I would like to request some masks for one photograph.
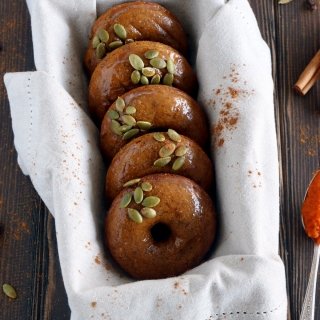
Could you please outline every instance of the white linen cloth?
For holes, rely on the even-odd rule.
[[[218,139],[211,147],[215,165],[219,216],[219,238],[208,261],[179,277],[153,281],[134,281],[122,273],[104,252],[102,223],[104,218],[103,194],[105,169],[98,148],[98,131],[85,112],[87,85],[82,66],[82,60],[88,41],[88,34],[96,15],[119,1],[71,0],[27,0],[31,16],[35,63],[38,71],[10,74],[4,76],[11,108],[12,123],[19,163],[24,173],[30,176],[35,188],[55,218],[60,262],[73,320],[102,319],[197,319],[286,319],[287,303],[284,267],[278,255],[279,209],[278,182],[278,161],[274,118],[273,87],[269,49],[262,39],[253,12],[246,0],[232,0],[226,3],[222,0],[159,0],[180,18],[191,39],[191,50],[200,85],[199,100],[205,109]],[[234,116],[234,121],[226,127],[218,127],[224,121],[222,113],[228,109]]]

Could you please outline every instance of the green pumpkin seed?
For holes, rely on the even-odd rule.
[[[99,43],[96,49],[96,56],[98,59],[102,59],[105,56],[106,52],[106,48],[104,43]]]
[[[154,50],[147,50],[149,51],[145,52],[144,56],[148,59],[150,60],[155,58],[158,57],[159,53],[158,51]]]
[[[163,59],[156,57],[158,58],[154,58],[150,60],[150,64],[154,67],[160,69],[166,68],[167,63],[166,65],[165,59],[164,61]]]
[[[139,212],[145,217],[148,218],[152,218],[156,217],[157,214],[155,210],[151,208],[145,207]]]
[[[128,106],[125,110],[125,114],[129,115],[137,113],[136,112],[136,108],[132,106]]]
[[[122,133],[120,130],[121,125],[120,124],[118,121],[114,120],[112,120],[111,124],[111,128],[112,132],[116,134],[116,135],[120,135],[121,137]]]
[[[112,109],[109,109],[107,112],[108,119],[109,118],[112,120],[117,120],[120,116],[118,112]]]
[[[181,142],[181,137],[175,130],[171,129],[169,129],[167,133],[168,133],[170,139],[175,142]]]
[[[123,25],[119,24],[115,24],[113,28],[114,28],[114,31],[119,38],[123,40],[125,40],[127,37],[127,32]]]
[[[155,196],[150,196],[148,197],[147,197],[143,200],[142,205],[145,207],[151,208],[157,206],[160,202],[160,198],[159,198]]]
[[[171,160],[171,157],[166,157],[164,158],[160,158],[155,161],[153,165],[156,167],[163,167],[167,165]]]
[[[142,74],[140,81],[140,83],[144,85],[148,85],[149,83],[149,81],[147,77],[143,75]]]
[[[157,132],[153,134],[153,138],[157,141],[162,142],[166,140],[164,135],[161,133]]]
[[[12,299],[16,299],[17,298],[17,294],[15,289],[9,284],[5,283],[2,287],[3,287],[3,291],[6,296]]]
[[[116,110],[119,112],[123,112],[123,111],[125,107],[125,102],[123,98],[119,97],[118,97],[116,101]]]
[[[155,70],[154,68],[150,67],[146,67],[142,69],[142,74],[146,76],[147,77],[152,77],[154,76],[156,71]]]
[[[134,185],[140,182],[141,178],[135,178],[137,179],[133,179],[128,181],[124,184],[123,183],[123,187],[129,187]]]
[[[181,156],[183,157],[178,157],[174,162],[172,166],[172,169],[175,171],[179,170],[180,169],[181,169],[185,162],[185,156]]]
[[[179,146],[175,151],[175,155],[179,157],[183,156],[187,153],[188,149],[186,146]]]
[[[174,75],[170,73],[168,73],[164,76],[163,80],[163,84],[168,86],[172,86],[174,79]]]
[[[126,39],[125,42],[127,44],[135,42],[134,41],[134,39]]]
[[[127,125],[123,125],[118,129],[123,133],[124,133],[130,130],[131,128],[132,130],[132,126]]]
[[[131,80],[133,84],[138,84],[140,82],[141,76],[140,72],[138,70],[134,70],[131,75]]]
[[[109,48],[109,49],[113,50],[118,48],[122,46],[123,44],[124,43],[120,40],[118,40],[111,42],[111,44],[110,42],[108,46]]]
[[[144,64],[143,60],[137,55],[135,54],[131,54],[129,55],[129,59],[131,66],[135,69],[140,71],[140,69],[141,71],[143,67],[144,69]]]
[[[151,80],[151,84],[159,84],[161,80],[161,78],[159,74],[157,74],[153,76]]]
[[[151,183],[147,182],[143,182],[141,185],[142,190],[146,192],[147,192],[151,191],[153,187],[152,187]]]
[[[140,204],[143,200],[144,195],[143,191],[141,187],[137,187],[134,191],[134,201],[138,204]]]
[[[98,36],[101,41],[102,42],[107,43],[109,39],[109,33],[104,29],[100,29],[98,33]]]
[[[120,208],[126,208],[130,203],[132,199],[132,193],[126,193],[123,197],[120,203]]]
[[[132,129],[128,131],[123,135],[123,140],[127,140],[130,139],[135,136],[139,133],[139,129]]]
[[[175,65],[172,59],[168,59],[167,62],[167,69],[169,73],[174,74],[175,72]]]
[[[165,158],[173,154],[175,150],[176,147],[174,143],[167,143],[166,145],[162,147],[159,151],[159,155],[161,158]]]
[[[136,123],[138,127],[142,130],[149,130],[152,126],[153,125],[149,122],[145,121],[139,121]]]
[[[130,115],[123,115],[121,118],[122,121],[126,124],[130,126],[135,126],[136,122],[135,118]]]
[[[129,208],[128,211],[128,215],[131,220],[135,222],[140,224],[141,223],[143,222],[143,219],[141,215],[137,210]]]
[[[98,36],[97,35],[93,37],[92,41],[92,45],[93,49],[96,49],[99,44],[100,44],[100,40]]]

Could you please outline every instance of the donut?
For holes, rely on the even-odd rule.
[[[212,201],[205,191],[194,182],[184,177],[170,174],[156,174],[141,178],[137,184],[122,190],[114,200],[106,216],[105,223],[105,239],[106,245],[114,259],[128,274],[137,279],[155,279],[176,276],[198,265],[210,248],[215,237],[216,227],[216,215]],[[143,193],[142,189],[148,190]],[[139,193],[139,197],[135,196]]]
[[[118,5],[111,8],[104,13],[97,19],[92,28],[88,48],[84,60],[85,67],[91,76],[95,68],[106,54],[116,48],[129,42],[145,40],[159,42],[166,44],[172,47],[183,54],[187,52],[187,39],[181,25],[175,16],[166,9],[160,5],[155,3],[138,1],[139,2],[131,2]]]
[[[104,118],[101,126],[100,137],[100,143],[101,149],[105,157],[110,159],[127,143],[133,138],[152,130],[154,131],[166,128],[171,128],[184,135],[189,137],[203,147],[206,146],[208,139],[208,127],[206,118],[204,112],[195,100],[180,90],[172,87],[160,85],[150,85],[137,88],[130,91],[121,96],[116,102],[112,104]],[[122,119],[121,115],[130,114],[130,119]],[[135,122],[131,124],[130,120]]]
[[[113,51],[102,60],[93,72],[89,85],[89,109],[94,118],[101,123],[103,117],[110,106],[119,96],[141,85],[154,84],[162,84],[176,87],[191,95],[196,93],[197,87],[197,80],[191,67],[185,58],[174,49],[166,45],[156,42],[142,41],[127,44]]]
[[[145,134],[133,140],[120,149],[112,161],[107,172],[106,179],[106,194],[108,198],[113,199],[121,190],[126,183],[133,179],[156,173],[172,173],[184,176],[193,180],[206,190],[210,188],[213,178],[213,171],[211,161],[205,153],[195,142],[188,138],[179,134],[170,128],[167,133],[162,133],[158,132]]]

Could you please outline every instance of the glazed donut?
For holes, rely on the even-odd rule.
[[[187,60],[171,47],[160,43],[147,41],[140,41],[128,44],[117,49],[108,54],[96,68],[91,78],[89,86],[89,109],[93,116],[100,122],[111,104],[120,96],[126,92],[141,85],[150,84],[164,84],[176,87],[192,95],[197,91],[197,81],[193,71]]]
[[[108,198],[113,199],[121,190],[127,181],[147,175],[158,173],[172,173],[184,176],[193,180],[206,190],[211,186],[213,178],[213,171],[211,161],[205,153],[195,142],[188,138],[177,133],[173,130],[169,128],[168,133],[149,133],[136,138],[124,146],[116,155],[113,159],[107,172],[106,179],[106,194]]]
[[[111,8],[104,13],[97,19],[92,28],[88,47],[84,61],[87,71],[91,75],[98,64],[104,56],[115,48],[129,42],[145,40],[159,42],[169,45],[183,54],[185,54],[187,49],[187,38],[178,20],[166,9],[160,5],[155,3],[138,1],[139,2],[130,2],[118,5]]]
[[[202,147],[206,146],[208,138],[208,129],[206,117],[203,111],[196,101],[182,91],[172,87],[160,85],[151,85],[137,88],[130,91],[125,94],[116,102],[112,104],[103,120],[100,133],[100,141],[101,149],[106,158],[111,158],[127,143],[134,137],[146,133],[150,130],[161,130],[165,128],[171,128],[195,141]],[[121,115],[127,114],[131,116],[129,119],[122,119]],[[135,122],[130,124],[130,120]],[[122,124],[120,127],[117,123]],[[129,126],[125,121],[129,122]]]
[[[125,189],[114,199],[105,221],[105,242],[111,254],[121,267],[133,277],[139,279],[155,279],[176,276],[199,264],[210,248],[214,239],[216,230],[216,216],[212,201],[205,191],[192,181],[182,176],[167,174],[157,174],[144,177],[135,185]],[[142,188],[150,191],[142,192]],[[139,193],[139,197],[134,196]]]

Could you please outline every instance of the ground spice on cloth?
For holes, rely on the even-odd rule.
[[[304,225],[307,235],[313,239],[320,246],[320,170],[316,172],[316,173],[308,189],[308,191],[302,206],[302,214]]]

